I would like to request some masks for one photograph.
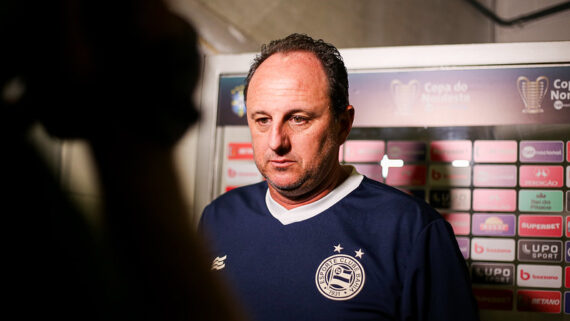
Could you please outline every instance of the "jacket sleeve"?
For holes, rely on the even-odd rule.
[[[410,254],[409,262],[406,268],[401,305],[401,312],[402,320],[419,320],[423,321],[432,320],[444,321],[449,320],[479,320],[479,314],[476,302],[472,293],[471,284],[468,274],[466,262],[461,254],[450,225],[442,219],[438,219],[428,224],[414,241]]]

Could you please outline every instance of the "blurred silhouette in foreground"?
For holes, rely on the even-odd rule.
[[[107,0],[84,0],[36,1],[10,0],[0,4],[1,38],[3,42],[0,70],[1,100],[6,142],[4,175],[8,192],[4,209],[4,226],[7,248],[5,281],[9,312],[16,319],[46,318],[84,320],[237,320],[241,314],[221,282],[210,274],[209,262],[204,261],[204,246],[194,234],[178,182],[173,160],[173,148],[191,124],[197,121],[198,115],[191,103],[191,95],[198,79],[200,64],[196,35],[191,26],[170,12],[162,1],[148,0],[111,1]],[[104,200],[104,214],[99,229],[89,225],[62,190],[57,177],[45,162],[30,138],[38,123],[51,135],[63,139],[83,139],[88,142],[94,155]]]

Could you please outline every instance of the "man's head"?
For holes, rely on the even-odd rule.
[[[245,82],[244,98],[247,106],[247,92],[252,77],[258,68],[267,58],[276,53],[282,53],[284,54],[296,51],[302,51],[311,52],[320,62],[325,73],[328,83],[328,95],[335,118],[349,105],[348,82],[347,71],[341,56],[336,47],[321,40],[315,40],[307,35],[294,33],[282,39],[272,41],[267,45],[262,45],[260,54],[255,59],[250,69]]]
[[[260,171],[268,181],[272,195],[281,196],[296,203],[312,200],[336,187],[343,173],[338,160],[339,147],[345,140],[351,128],[354,112],[345,95],[343,108],[337,105],[333,113],[329,76],[321,61],[308,42],[318,43],[317,47],[323,48],[323,41],[316,42],[305,36],[299,36],[303,45],[302,49],[275,51],[261,61],[257,61],[252,68],[246,89],[247,101],[247,116],[252,138],[255,162]],[[346,77],[346,71],[339,56],[340,64]],[[324,46],[330,49],[330,44]]]

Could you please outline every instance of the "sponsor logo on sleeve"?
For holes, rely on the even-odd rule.
[[[520,311],[540,312],[551,313],[561,313],[561,292],[557,291],[548,291],[518,290],[517,293],[517,310]]]
[[[480,238],[473,238],[471,242],[472,242],[471,251],[471,257],[473,260],[496,261],[514,261],[515,257],[515,239]]]
[[[514,285],[514,272],[515,268],[514,264],[485,263],[479,262],[474,262],[471,266],[471,270],[472,282],[476,284],[497,285]]]
[[[227,255],[225,255],[221,257],[216,257],[213,261],[211,268],[213,270],[220,270],[225,268],[225,260],[227,259]]]
[[[551,215],[519,215],[519,236],[530,237],[561,237],[563,229],[562,218],[561,216]]]
[[[506,289],[499,289],[477,288],[473,288],[473,293],[480,309],[491,310],[512,310],[513,304],[513,291]]]
[[[518,260],[525,262],[542,262],[557,263],[562,261],[562,241],[546,240],[520,239],[518,242]]]
[[[523,287],[535,287],[556,288],[560,288],[562,285],[562,270],[561,266],[537,265],[521,264],[517,266],[517,285]]]

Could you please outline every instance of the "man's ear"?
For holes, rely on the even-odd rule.
[[[342,145],[346,141],[347,137],[351,130],[354,119],[354,109],[352,105],[348,105],[342,113],[338,117],[338,133],[339,145]]]

